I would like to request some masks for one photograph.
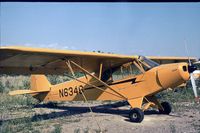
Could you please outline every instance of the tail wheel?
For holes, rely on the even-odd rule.
[[[129,115],[130,121],[133,122],[139,123],[143,121],[144,117],[144,113],[141,109],[137,108],[134,108],[130,110]]]
[[[159,112],[162,114],[170,114],[172,109],[171,105],[169,104],[171,103],[166,102],[162,102],[161,104],[164,110],[159,109]]]

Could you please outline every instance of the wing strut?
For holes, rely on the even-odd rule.
[[[67,62],[66,63],[66,64],[69,68],[72,75],[73,76],[71,76],[67,74],[66,76],[72,79],[87,85],[90,86],[91,86],[97,89],[112,95],[123,99],[125,98],[123,97],[119,94],[117,92],[117,94],[109,92],[101,88],[90,83],[85,82],[78,79],[77,79],[71,66],[70,61],[69,61]],[[85,76],[87,77],[86,74]]]
[[[73,76],[74,78],[75,76],[75,75],[70,63],[69,59],[67,62],[65,62],[68,67],[69,68],[71,73]]]
[[[101,83],[105,86],[108,87],[108,88],[122,97],[127,100],[127,98],[123,95],[118,92],[112,88],[107,84],[95,76],[93,75],[85,69],[83,68],[79,65],[72,61],[70,61],[70,62],[83,71],[95,79]]]
[[[122,98],[122,97],[113,93],[106,91],[103,89],[92,84],[88,83],[85,82],[80,80],[73,76],[67,75],[66,76],[72,79],[87,85],[90,86],[91,86],[102,91],[117,97]]]
[[[142,66],[137,59],[133,62],[139,70],[143,73],[145,72],[145,71]]]
[[[102,71],[103,65],[101,61],[100,66],[99,70],[100,68],[99,73],[99,79],[101,79],[102,75]]]
[[[82,81],[77,79],[72,68],[69,60],[68,59],[68,63],[67,61],[66,63],[70,70],[72,74],[72,76],[66,75],[69,77],[78,81],[82,83],[85,83]],[[92,108],[89,104],[88,107],[92,115],[92,117],[95,121],[96,122],[98,127],[100,130],[101,131],[102,131],[100,126],[97,120],[98,119],[95,119]],[[84,101],[88,103],[88,101],[83,91],[81,93],[84,99]],[[86,82],[86,84],[87,84],[87,83]]]
[[[89,104],[88,105],[90,111],[92,115],[92,118],[96,121],[97,125],[100,130],[101,131],[102,131],[100,126],[97,120],[98,119],[95,119],[92,108]],[[87,99],[83,91],[82,90],[82,95],[86,103],[87,102],[88,103],[88,100]]]

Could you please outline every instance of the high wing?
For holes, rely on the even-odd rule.
[[[138,56],[130,56],[114,54],[99,53],[91,52],[85,52],[66,50],[57,50],[40,48],[18,47],[0,47],[0,74],[62,74],[69,71],[69,69],[67,66],[66,62],[69,60],[74,62],[78,64],[82,67],[86,69],[90,72],[98,72],[100,68],[100,64],[102,63],[103,67],[103,71],[113,67],[119,66],[123,64],[134,60]],[[74,68],[73,69],[75,72],[79,70],[75,68]]]
[[[174,63],[185,62],[189,62],[189,58],[191,61],[191,62],[195,62],[199,60],[198,59],[194,57],[188,57],[190,58],[186,57],[174,57],[170,56],[172,57],[168,56],[164,57],[165,56],[160,57],[162,56],[148,56],[146,57],[158,63],[159,64],[165,64]]]
[[[82,67],[86,69],[90,72],[98,72],[100,68],[100,64],[104,65],[103,66],[103,71],[104,71],[111,68],[116,67],[134,60],[135,59],[139,57],[137,56],[131,56],[115,54],[98,53],[92,52],[85,52],[66,50],[57,50],[40,48],[20,47],[0,47],[0,74],[62,74],[66,72],[70,71],[69,68],[66,63],[69,60],[74,62],[78,64]],[[174,63],[181,62],[188,62],[188,57],[167,57],[151,56],[147,56],[147,58],[151,59],[156,62],[160,64]],[[73,69],[75,72],[81,70],[74,67]],[[197,59],[195,58],[190,58],[191,61],[197,61]]]

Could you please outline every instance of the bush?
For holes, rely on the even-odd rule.
[[[168,101],[173,103],[176,102],[189,102],[194,101],[194,94],[192,88],[177,88],[174,90],[166,90],[161,92],[156,95],[157,97],[161,99],[161,101]]]
[[[25,95],[9,96],[10,95],[3,93],[5,94],[0,94],[0,107],[1,107],[0,109],[4,108],[5,109],[13,108],[17,106],[27,106],[31,107],[39,102],[31,96],[29,95]]]
[[[0,82],[0,93],[3,93],[4,91],[4,87],[1,81]]]
[[[23,82],[23,88],[28,89],[30,89],[30,81],[26,80],[21,81]]]

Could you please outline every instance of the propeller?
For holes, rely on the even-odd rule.
[[[192,86],[193,91],[195,96],[195,99],[198,100],[199,98],[197,92],[197,87],[195,81],[194,74],[192,73],[190,73],[190,78]]]
[[[192,88],[194,93],[195,99],[195,101],[199,102],[199,98],[197,92],[197,87],[195,81],[195,79],[193,73],[196,69],[197,71],[197,67],[194,66],[189,57],[189,55],[187,47],[187,43],[185,41],[185,47],[188,57],[188,63],[189,61],[188,67],[188,71],[190,75],[191,85],[192,83]]]

